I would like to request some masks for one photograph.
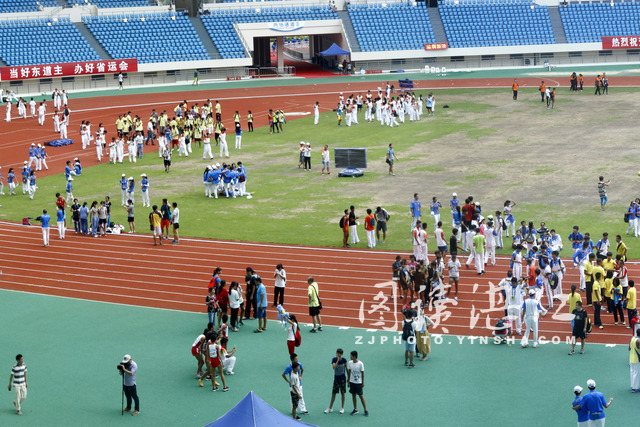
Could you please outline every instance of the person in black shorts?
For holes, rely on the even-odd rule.
[[[581,347],[580,354],[584,354],[584,348],[586,336],[587,322],[588,315],[586,311],[582,308],[582,302],[577,300],[576,307],[572,313],[574,315],[572,331],[572,339],[571,348],[569,354],[570,355],[574,354],[574,350],[578,337],[581,341]]]
[[[344,414],[344,409],[346,389],[346,371],[347,361],[343,356],[343,350],[339,347],[336,351],[336,356],[332,360],[332,367],[334,370],[334,380],[332,390],[332,394],[329,407],[323,412],[326,414],[333,412],[332,408],[337,394],[341,392],[341,408],[339,412],[340,414]]]
[[[457,241],[459,231],[457,228],[453,228],[452,231],[452,235],[450,238],[449,252],[451,256],[456,255],[457,255],[458,249],[463,250],[458,244],[458,239]]]

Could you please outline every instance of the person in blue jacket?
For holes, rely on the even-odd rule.
[[[588,412],[583,408],[581,406],[583,402],[583,398],[581,395],[583,388],[579,386],[575,386],[574,389],[575,398],[572,403],[572,409],[575,410],[578,418],[578,427],[586,427],[589,425],[589,421]]]

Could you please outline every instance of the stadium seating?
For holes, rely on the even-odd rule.
[[[89,1],[81,0],[67,0],[70,6],[77,4],[82,4],[80,5],[88,4],[95,5],[99,8],[117,8],[138,7],[142,7],[146,6],[155,5],[155,2],[151,2],[148,0],[87,0]]]
[[[196,60],[211,60],[188,17],[174,12],[158,12],[160,13],[108,15],[82,18],[88,28],[98,41],[111,56],[116,59],[125,58],[137,58],[140,63],[170,62]]]
[[[34,65],[52,63],[98,60],[99,56],[82,36],[77,28],[66,18],[60,18],[58,22],[54,22],[50,19],[37,18],[35,19],[25,19],[0,21],[0,56],[9,66],[22,65]]]
[[[570,3],[565,7],[560,7],[559,9],[567,39],[569,43],[601,42],[601,36],[631,36],[640,34],[640,2],[613,3],[613,8],[610,3]]]
[[[440,2],[438,6],[447,36],[450,48],[459,48],[497,46],[530,45],[553,44],[555,40],[549,18],[547,7],[535,4],[532,0],[473,0],[455,3],[451,0]]]
[[[425,3],[421,2],[415,6],[410,3],[368,4],[348,5],[348,11],[362,52],[371,51],[406,50],[424,49],[425,43],[435,43],[435,38]]]
[[[209,15],[202,15],[201,19],[207,31],[221,55],[222,59],[239,58],[245,58],[245,53],[242,44],[233,27],[233,23],[270,22],[297,21],[303,21],[333,19],[338,19],[338,15],[327,6],[318,7],[312,6],[299,6],[295,7],[289,7],[263,8],[259,13],[252,9],[226,10],[215,10]]]
[[[38,0],[0,0],[0,13],[10,13],[29,12],[33,12],[38,11]],[[56,0],[39,0],[40,5],[43,7],[58,7]]]

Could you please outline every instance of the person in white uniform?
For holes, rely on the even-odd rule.
[[[204,141],[203,159],[207,159],[206,158],[208,155],[210,159],[213,159],[213,156],[211,148],[210,133],[206,132],[204,137]]]
[[[67,117],[63,115],[63,119],[61,121],[59,125],[60,131],[60,139],[68,139],[68,132],[67,130],[68,126],[68,122]]]
[[[130,164],[131,162],[135,163],[137,162],[136,155],[136,142],[133,140],[129,140],[128,143],[128,157]]]
[[[117,141],[116,142],[116,147],[117,159],[118,163],[123,163],[124,151],[124,141],[122,137],[119,137]]]
[[[220,355],[220,359],[223,366],[223,370],[225,375],[234,375],[234,369],[236,361],[236,357],[234,354],[236,353],[236,349],[235,345],[230,352],[227,352],[226,348],[228,341],[228,337],[223,337],[221,340]]]
[[[512,277],[505,287],[507,315],[518,335],[522,335],[522,310],[523,300],[525,293],[523,289],[523,284],[518,284],[518,279]],[[508,279],[502,279],[506,281]]]
[[[10,100],[7,100],[6,109],[6,117],[5,121],[7,122],[11,122],[11,113],[12,105]]]
[[[496,265],[495,257],[496,243],[497,232],[495,230],[493,226],[492,215],[489,216],[489,221],[485,230],[486,246],[485,263],[489,263],[491,260],[491,265],[494,266]]]
[[[531,289],[529,291],[529,298],[523,302],[522,307],[525,323],[525,332],[521,341],[521,345],[523,348],[528,347],[529,337],[530,331],[533,331],[533,337],[534,341],[533,348],[538,348],[538,326],[540,314],[545,315],[546,311],[542,307],[537,299],[535,298],[536,294],[535,290]]]
[[[313,108],[314,114],[314,125],[317,125],[319,122],[319,102],[316,102]]]
[[[43,103],[45,102],[41,102],[39,107],[38,108],[38,122],[40,126],[43,126],[45,121],[46,107],[47,106]]]
[[[229,153],[226,138],[226,128],[222,128],[221,131],[219,138],[220,156],[221,157],[223,157],[223,155],[228,158],[229,157]]]

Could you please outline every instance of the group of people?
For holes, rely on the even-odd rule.
[[[383,126],[398,127],[402,123],[419,121],[423,113],[424,104],[426,104],[427,116],[435,116],[435,96],[431,92],[424,101],[421,94],[417,96],[412,92],[404,92],[391,97],[391,87],[387,86],[387,90],[379,89],[376,97],[369,90],[363,98],[361,92],[357,96],[352,94],[345,98],[341,91],[336,108],[338,126],[342,125],[343,120],[347,127],[359,124],[358,115],[364,109],[364,120],[370,123],[376,120]],[[313,123],[318,124],[318,102],[314,108],[315,119]]]
[[[229,390],[225,376],[234,375],[234,368],[236,364],[236,348],[229,349],[229,332],[240,332],[239,327],[245,325],[245,321],[258,320],[258,326],[253,333],[263,333],[267,331],[266,314],[268,298],[265,284],[259,274],[251,267],[247,267],[244,279],[245,292],[240,281],[231,281],[228,290],[226,280],[222,279],[222,268],[217,266],[208,285],[208,294],[205,300],[209,322],[206,329],[194,341],[191,351],[197,362],[196,375],[200,386],[204,388],[204,380],[212,380],[212,390],[218,390],[217,377],[222,381],[223,391]],[[282,264],[277,264],[273,274],[274,281],[273,302],[272,307],[277,307],[278,318],[286,329],[286,341],[290,362],[282,374],[283,379],[288,383],[291,400],[291,414],[294,419],[300,419],[298,413],[309,414],[305,404],[301,379],[304,369],[295,351],[301,344],[300,326],[295,315],[284,310],[284,296],[287,279],[287,274]],[[340,414],[344,413],[346,387],[348,378],[349,390],[353,397],[353,408],[351,415],[359,413],[357,402],[358,397],[363,407],[365,416],[369,416],[363,392],[364,382],[364,365],[359,359],[356,351],[351,352],[349,362],[344,358],[342,349],[337,349],[331,364],[334,371],[334,378],[330,403],[324,414],[332,413],[336,396],[341,393],[341,405]],[[320,312],[322,308],[318,285],[312,276],[307,279],[309,302],[309,314],[312,318],[314,326],[309,332],[314,333],[322,331]]]
[[[374,211],[368,207],[366,210],[367,215],[365,218],[365,229],[367,240],[367,248],[375,248],[378,243],[385,243],[387,230],[387,224],[391,217],[387,210],[379,206]],[[343,215],[339,221],[339,225],[343,233],[343,247],[348,248],[352,245],[357,245],[360,241],[358,234],[358,217],[355,211],[355,206],[351,205],[349,209],[345,209]],[[382,232],[382,240],[380,237],[380,232]]]
[[[205,189],[205,197],[217,199],[219,195],[223,195],[228,198],[233,198],[246,196],[248,199],[252,198],[251,193],[246,191],[247,176],[247,172],[245,167],[241,161],[236,164],[218,163],[207,166],[203,173],[203,182]]]

